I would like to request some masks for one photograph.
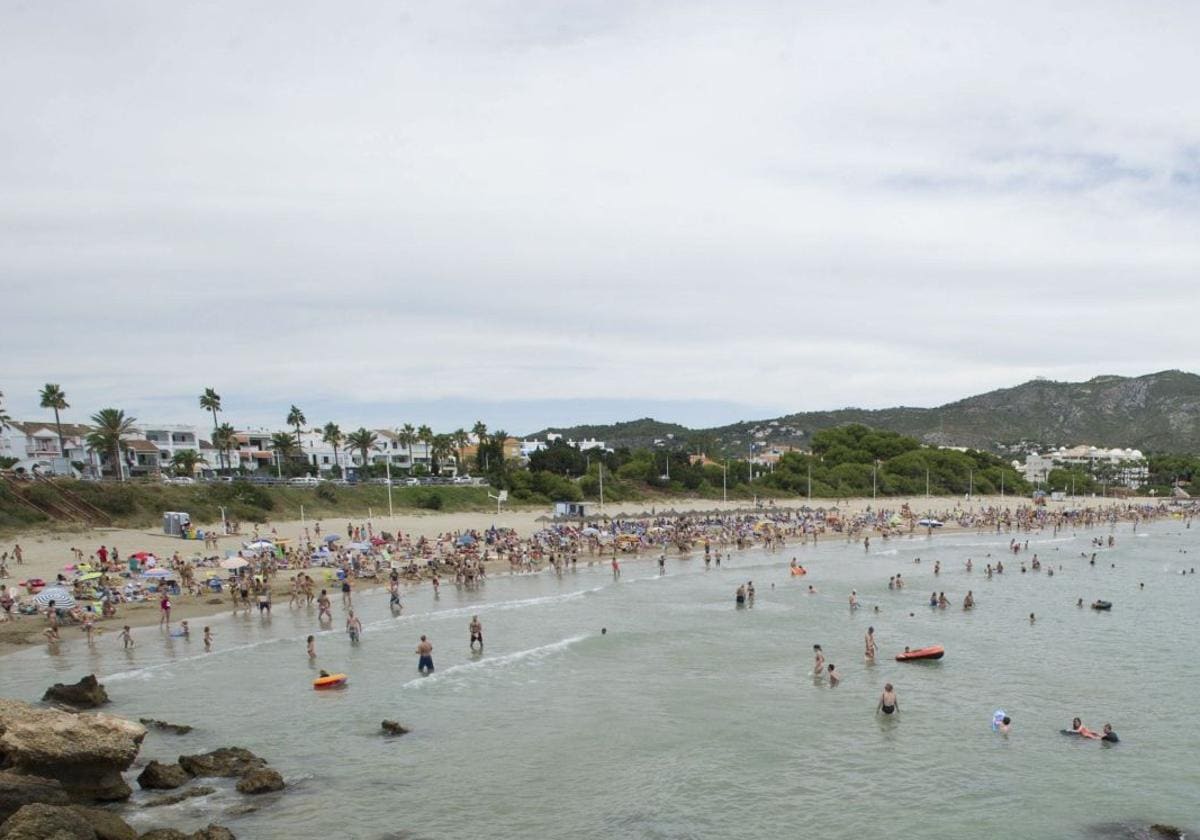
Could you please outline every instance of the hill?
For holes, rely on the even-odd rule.
[[[991,451],[1044,448],[1079,444],[1137,448],[1147,452],[1194,453],[1200,451],[1200,375],[1174,370],[1133,377],[1099,376],[1085,382],[1062,382],[1039,379],[931,408],[899,407],[875,410],[852,408],[821,412],[802,412],[775,418],[697,430],[648,418],[605,426],[595,425],[543,430],[537,437],[553,431],[578,440],[586,437],[602,440],[610,447],[628,446],[634,448],[675,443],[688,449],[739,455],[752,444],[807,446],[814,431],[851,422],[901,433],[933,445],[962,446]]]

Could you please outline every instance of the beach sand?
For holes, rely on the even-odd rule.
[[[102,545],[119,548],[121,557],[147,550],[165,561],[176,552],[185,558],[204,551],[204,542],[183,540],[155,531],[113,528],[93,528],[74,531],[26,532],[2,546],[10,554],[8,579],[0,582],[12,588],[25,578],[38,577],[51,581],[72,561],[71,548],[76,546],[88,557]],[[507,509],[500,512],[410,513],[394,517],[375,517],[371,522],[376,532],[397,532],[432,538],[444,533],[493,527],[512,528],[523,537],[545,527],[549,511],[542,507]],[[1000,505],[1013,508],[1031,503],[1025,497],[976,497],[968,501],[961,497],[813,500],[811,508],[833,508],[851,514],[871,509],[899,510],[906,502],[917,515],[961,509],[968,510]],[[604,516],[617,517],[647,514],[668,515],[718,510],[755,512],[756,508],[744,501],[724,503],[706,499],[671,499],[655,501],[604,505]],[[261,536],[289,539],[294,544],[303,536],[306,526],[312,533],[316,520],[293,520],[243,525],[241,535],[220,538],[220,553],[235,551],[253,538],[255,527]],[[228,594],[197,597],[184,595],[173,597],[172,622],[186,619],[197,634],[203,629],[194,620],[232,610]],[[0,656],[31,644],[44,644],[45,621],[40,617],[24,616],[0,624]],[[157,601],[121,605],[117,617],[97,624],[101,633],[115,638],[123,623],[135,627],[157,624],[159,618]],[[1150,499],[1081,499],[1050,503],[1052,508],[1162,501]],[[275,604],[287,603],[288,579],[297,572],[276,575],[273,587]],[[334,533],[345,535],[347,519],[320,521],[322,535]],[[804,498],[775,502],[776,510],[809,506]],[[13,544],[20,544],[25,562],[18,567],[11,559]],[[65,644],[81,634],[77,627],[65,626],[62,631]],[[367,523],[362,516],[349,518],[356,526]],[[847,539],[843,534],[829,534],[823,539]],[[768,513],[771,507],[762,507],[757,512]],[[945,530],[956,530],[949,522]],[[925,536],[925,528],[914,533]]]

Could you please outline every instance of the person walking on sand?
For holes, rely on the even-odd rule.
[[[476,614],[470,623],[469,627],[470,641],[469,645],[472,651],[477,641],[479,645],[479,651],[483,652],[483,646],[482,625]]]
[[[432,656],[433,647],[432,643],[428,641],[426,636],[422,635],[415,651],[419,658],[418,665],[418,671],[423,675],[427,675],[433,673],[434,667]]]
[[[876,655],[877,649],[873,626],[870,626],[865,637],[865,658],[867,662],[874,663]]]

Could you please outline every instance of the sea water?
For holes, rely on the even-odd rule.
[[[402,616],[391,616],[386,590],[358,591],[354,603],[367,627],[360,645],[351,646],[337,604],[334,630],[319,631],[314,611],[277,604],[271,618],[222,616],[192,622],[192,639],[169,638],[155,627],[136,631],[137,648],[126,654],[111,625],[92,651],[71,628],[58,656],[39,647],[0,660],[4,695],[35,701],[48,684],[96,672],[109,689],[114,714],[193,724],[189,736],[149,733],[141,757],[165,760],[226,745],[248,746],[285,774],[288,790],[256,800],[258,811],[231,812],[247,799],[219,780],[217,793],[165,808],[127,811],[137,828],[225,823],[243,838],[762,838],[766,837],[1085,838],[1105,824],[1164,822],[1200,827],[1200,576],[1179,573],[1200,564],[1200,532],[1171,521],[1138,528],[1117,525],[1113,549],[1091,547],[1109,528],[1029,535],[1029,549],[1013,557],[1008,535],[965,533],[872,541],[870,549],[835,536],[773,552],[752,548],[706,569],[702,553],[668,560],[662,576],[653,557],[623,558],[619,580],[604,561],[565,574],[494,575],[478,592],[423,586],[406,595]],[[1114,746],[1060,735],[1076,715],[1094,730],[1111,721],[1122,741]],[[819,643],[843,680],[836,689],[812,677],[812,645]],[[941,662],[897,663],[896,652],[930,644],[946,645]],[[310,686],[318,668],[350,675],[344,691],[316,692]],[[418,676],[414,648],[422,633],[434,643],[435,674]],[[874,712],[887,681],[895,684],[902,712],[890,719]],[[474,614],[483,622],[486,650],[475,656],[468,649],[468,624]],[[752,608],[735,609],[734,590],[751,579],[758,593]],[[862,638],[873,625],[880,650],[877,665],[864,663]],[[989,724],[997,708],[1013,717],[1011,736],[998,735]],[[413,730],[400,738],[380,735],[382,719],[396,719]],[[205,655],[200,633],[207,622],[216,633],[214,652]],[[307,634],[317,633],[318,660],[310,665],[304,651]],[[930,609],[930,591],[945,592],[953,607]],[[810,570],[806,578],[788,575],[792,556]],[[987,580],[983,567],[1000,559],[1006,571]],[[1086,607],[1097,598],[1113,602],[1110,613]],[[902,591],[886,587],[897,572],[909,583]],[[1036,552],[1044,569],[1021,574]],[[969,589],[978,606],[960,609]],[[847,605],[853,588],[862,607]]]

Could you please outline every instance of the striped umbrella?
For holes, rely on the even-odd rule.
[[[43,590],[34,597],[34,603],[40,606],[47,606],[53,600],[56,609],[70,609],[75,607],[76,602],[72,594],[65,589],[58,587],[51,587]]]
[[[142,576],[149,578],[167,578],[172,577],[176,574],[172,570],[164,568],[158,567],[143,572]]]

